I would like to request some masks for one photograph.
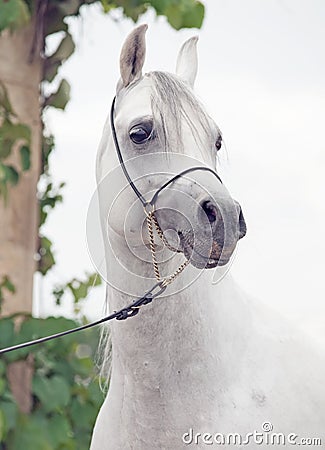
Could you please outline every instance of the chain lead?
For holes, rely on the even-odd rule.
[[[166,239],[154,214],[154,210],[149,212],[145,209],[147,217],[147,224],[149,239],[150,248],[152,260],[154,271],[155,276],[158,282],[162,281],[162,286],[166,287],[175,280],[175,278],[179,276],[187,266],[189,264],[189,260],[185,260],[178,268],[174,273],[166,278],[162,279],[160,272],[158,263],[156,255],[156,246],[154,238],[153,223],[155,226],[156,230],[159,237],[162,241],[165,246],[170,250],[174,252],[178,250],[171,246]]]

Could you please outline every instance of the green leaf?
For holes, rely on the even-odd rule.
[[[6,422],[6,420],[3,412],[0,408],[0,443],[3,442],[7,431]]]
[[[60,109],[64,110],[66,106],[66,105],[70,99],[70,86],[68,82],[64,79],[63,79],[60,84],[57,91],[49,96],[46,100],[45,102],[45,106],[51,106]]]
[[[89,434],[87,430],[77,428],[77,429],[74,430],[74,440],[76,444],[76,448],[79,450],[83,449],[84,450],[89,449],[90,445],[90,438]]]
[[[28,8],[26,4],[23,0],[1,0],[0,5],[0,32],[7,28],[14,29],[24,26],[30,19],[30,14]]]
[[[7,158],[10,154],[14,143],[16,138],[14,135],[14,128],[13,130],[14,125],[7,119],[5,119],[2,124],[0,128],[0,158],[4,159]]]
[[[55,259],[52,250],[52,242],[47,238],[43,236],[41,238],[41,244],[38,252],[40,256],[40,258],[38,266],[38,271],[43,275],[45,275],[55,264]]]
[[[44,170],[45,173],[48,169],[48,161],[49,157],[55,146],[54,140],[54,136],[52,135],[48,135],[50,136],[43,135],[42,150],[42,159]]]
[[[62,40],[54,54],[49,58],[51,58],[56,59],[61,61],[65,61],[66,60],[71,56],[75,49],[75,44],[72,37],[70,33],[67,32],[65,37]]]
[[[4,84],[0,79],[0,113],[1,111],[1,106],[7,114],[10,114],[14,115],[14,113],[8,96],[8,92]],[[1,22],[1,18],[0,20]]]
[[[39,192],[40,217],[40,227],[44,224],[47,218],[50,209],[55,207],[57,203],[64,201],[61,193],[60,193],[65,184],[66,183],[61,183],[57,186],[53,186],[50,176],[45,174],[42,181],[46,183],[45,187]]]
[[[3,280],[0,285],[2,287],[6,288],[9,292],[14,293],[15,293],[15,287],[11,281],[10,280],[8,276],[4,276]]]
[[[101,2],[103,9],[104,13],[109,13],[111,10],[116,8],[116,5],[109,0],[101,0]]]
[[[194,0],[186,0],[186,1],[174,3],[169,4],[164,11],[168,21],[172,27],[178,30],[182,28],[201,28],[203,22],[205,9],[204,10],[204,6],[201,2]]]
[[[10,155],[12,149],[13,141],[7,138],[6,137],[0,128],[0,158],[4,160],[5,159]]]
[[[89,275],[90,274],[86,274],[88,275],[88,279],[87,283],[89,287],[93,287],[101,285],[101,278],[97,272],[94,273]]]
[[[68,286],[70,289],[74,297],[74,301],[77,302],[82,299],[86,297],[88,292],[88,286],[84,283],[83,283],[78,280],[73,280],[72,282],[68,284]]]
[[[10,182],[12,186],[18,185],[17,184],[19,179],[19,175],[17,171],[13,166],[9,165],[3,165],[3,167],[5,171],[6,181]]]
[[[74,278],[69,282],[62,286],[57,286],[52,293],[59,302],[66,288],[70,290],[74,298],[75,305],[82,299],[86,298],[90,289],[101,284],[101,280],[100,276],[96,273],[92,274],[86,274],[87,277],[85,281]]]
[[[70,391],[69,386],[63,377],[59,376],[54,376],[50,378],[46,378],[42,376],[37,376],[37,375],[33,378],[32,389],[33,393],[38,397],[41,402],[43,407],[46,412],[53,412],[59,409],[67,406],[70,400]]]
[[[50,317],[46,319],[39,319],[31,317],[23,321],[23,322],[17,336],[16,340],[19,342],[29,341],[30,340],[39,338],[50,334],[54,334],[58,332],[67,330],[76,326],[76,322],[69,319],[63,318],[56,318]],[[61,345],[59,341],[56,341],[45,344],[50,346],[52,345],[57,346]],[[66,341],[64,339],[64,343],[70,342],[68,336]],[[31,350],[27,348],[28,352]]]
[[[26,125],[19,123],[17,124],[11,124],[10,130],[8,130],[8,135],[14,140],[23,139],[26,143],[30,143],[31,138],[31,134],[30,127]]]
[[[203,4],[201,2],[195,1],[193,5],[190,6],[192,7],[187,8],[185,12],[184,11],[182,27],[185,28],[201,28],[203,21],[205,12],[205,8]]]
[[[29,170],[31,166],[30,155],[30,151],[29,147],[25,146],[22,146],[20,149],[20,153],[22,170],[25,171]]]
[[[83,429],[87,430],[93,423],[97,413],[98,413],[98,408],[89,403],[84,402],[77,398],[72,399],[71,412],[71,416],[74,423],[79,429]]]
[[[11,152],[14,144],[17,140],[23,140],[28,144],[30,143],[31,135],[30,129],[27,125],[21,124],[13,124],[10,120],[6,119],[2,124],[0,128],[0,157],[3,159],[7,158]]]
[[[204,16],[204,6],[199,0],[152,0],[148,1],[140,0],[135,1],[125,0],[114,1],[108,0],[101,0],[103,9],[106,13],[117,7],[122,7],[124,15],[131,18],[135,22],[138,20],[139,16],[146,12],[149,6],[153,7],[158,15],[165,15],[171,26],[176,29],[187,28],[201,28]]]
[[[60,67],[62,63],[60,60],[50,60],[50,58],[49,58],[45,60],[44,69],[44,76],[43,81],[45,81],[52,82],[56,76]]]
[[[19,342],[30,341],[44,336],[46,332],[45,333],[43,321],[44,320],[31,317],[22,322],[20,328],[17,332],[16,340]],[[30,351],[28,348],[28,352]]]
[[[52,82],[57,74],[59,68],[62,64],[64,62],[72,55],[75,49],[75,45],[72,36],[67,32],[65,36],[62,40],[57,49],[51,56],[47,58],[45,62],[44,73],[44,80]]]
[[[4,392],[6,388],[6,383],[4,378],[0,378],[0,395],[1,397]]]
[[[2,400],[0,406],[0,410],[3,414],[5,418],[7,430],[9,430],[14,429],[16,425],[18,412],[18,408],[16,404],[12,402]]]
[[[100,389],[98,380],[93,380],[87,388],[88,393],[89,397],[89,401],[94,405],[98,407],[102,403],[104,399],[104,395],[101,389]]]
[[[70,439],[71,434],[72,436],[72,431],[69,422],[67,418],[61,415],[55,415],[50,419],[48,426],[49,435],[49,439],[52,445],[55,449],[66,444]]]
[[[63,288],[60,286],[53,288],[52,294],[54,295],[55,299],[55,301],[56,305],[60,305],[61,303],[62,298],[65,292]]]
[[[140,15],[144,14],[147,10],[147,5],[145,4],[136,5],[131,3],[130,6],[126,1],[123,5],[123,11],[125,16],[131,18],[135,23],[138,20]]]
[[[5,165],[0,162],[0,183],[2,182],[6,182],[6,174]]]
[[[11,450],[55,450],[49,442],[48,435],[48,422],[47,418],[37,415],[32,415],[30,416],[21,416],[12,438],[12,442],[8,443],[8,447]]]

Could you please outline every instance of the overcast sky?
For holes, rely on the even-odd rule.
[[[202,30],[184,30],[177,32],[169,26],[164,18],[157,19],[151,11],[140,20],[148,23],[146,71],[161,69],[174,71],[178,48],[190,35],[199,34],[199,70],[196,86],[197,93],[222,131],[226,145],[219,170],[229,190],[242,205],[248,227],[247,237],[240,242],[232,273],[242,287],[261,301],[273,306],[320,342],[325,343],[324,231],[325,117],[325,1],[271,0],[263,2],[259,0],[205,0],[206,16]],[[68,182],[64,192],[64,201],[50,216],[44,232],[54,241],[57,264],[45,281],[37,277],[35,297],[35,312],[43,316],[47,314],[70,314],[71,308],[66,298],[62,309],[54,308],[49,296],[52,285],[93,270],[86,248],[85,224],[88,205],[95,188],[95,157],[104,122],[108,113],[119,75],[118,64],[119,53],[125,37],[134,25],[130,20],[117,21],[100,13],[99,5],[83,9],[82,19],[69,19],[70,29],[77,43],[77,51],[62,67],[60,75],[66,77],[72,86],[72,98],[65,112],[48,110],[45,121],[56,137],[56,149],[51,161],[51,169],[55,180]],[[87,314],[93,318],[101,316],[104,299],[103,288],[90,294],[86,307]],[[115,12],[115,19],[121,16]]]

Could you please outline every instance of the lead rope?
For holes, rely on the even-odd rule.
[[[188,265],[190,261],[186,259],[178,268],[175,272],[166,278],[162,279],[160,272],[158,263],[156,255],[156,246],[154,238],[153,225],[155,226],[158,235],[166,247],[173,252],[177,251],[169,244],[163,233],[155,216],[153,211],[148,212],[145,210],[147,217],[147,224],[149,239],[150,248],[155,277],[158,282],[162,282],[162,286],[166,287],[168,285],[174,281],[176,277],[178,277]]]
[[[153,224],[159,237],[167,248],[175,253],[179,251],[172,247],[168,242],[164,235],[154,214],[154,209],[149,213],[146,209],[148,205],[153,206],[162,190],[175,181],[188,173],[199,170],[209,171],[216,176],[221,183],[223,182],[215,171],[207,167],[193,167],[185,170],[174,176],[170,179],[157,190],[150,202],[147,202],[135,185],[127,170],[122,156],[117,137],[114,122],[114,110],[116,97],[114,97],[111,108],[110,117],[112,134],[117,154],[119,160],[126,179],[143,206],[147,217],[147,223],[150,242],[150,247],[155,275],[157,282],[154,286],[141,297],[118,311],[114,311],[112,314],[97,321],[59,333],[9,347],[4,349],[0,349],[0,355],[9,352],[42,343],[80,331],[90,328],[114,319],[119,320],[124,320],[137,314],[141,307],[150,303],[164,292],[167,286],[175,280],[189,264],[189,260],[185,260],[172,275],[165,278],[161,277],[156,256],[156,248],[154,239]]]
[[[5,353],[43,343],[55,339],[99,325],[114,319],[121,321],[138,314],[139,310],[144,306],[152,302],[155,298],[160,296],[165,290],[168,285],[174,281],[176,277],[182,273],[189,263],[189,260],[185,260],[172,275],[165,278],[161,277],[157,260],[153,228],[154,225],[158,235],[166,247],[175,253],[177,250],[170,245],[164,235],[154,214],[154,211],[148,212],[145,210],[147,217],[147,223],[150,242],[150,247],[155,275],[157,282],[154,286],[141,297],[132,303],[118,311],[114,311],[112,314],[97,321],[68,330],[27,342],[25,342],[6,348],[0,349],[0,355]]]

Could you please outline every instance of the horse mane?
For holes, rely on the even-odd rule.
[[[206,139],[207,135],[211,139],[211,119],[203,106],[189,86],[177,76],[167,72],[158,71],[154,71],[146,74],[153,82],[153,92],[151,98],[152,110],[157,133],[163,147],[167,152],[171,151],[175,151],[175,145],[177,153],[183,153],[185,149],[182,140],[182,125],[185,120],[189,126],[196,142],[203,152],[210,152],[211,148],[206,148]],[[203,157],[212,156],[206,153],[202,155]]]
[[[173,152],[183,153],[186,151],[182,138],[182,126],[184,121],[188,124],[193,136],[201,151],[204,159],[211,158],[211,152],[216,149],[206,147],[206,138],[213,142],[211,138],[212,130],[211,131],[212,120],[201,103],[195,95],[191,88],[177,76],[167,72],[159,71],[153,71],[144,75],[151,78],[153,85],[153,91],[151,97],[151,104],[154,123],[157,135],[162,147],[167,152]],[[100,340],[97,355],[97,366],[102,390],[107,392],[111,368],[112,352],[110,330],[109,324],[105,324],[101,326]],[[141,79],[137,79],[126,88],[126,92],[137,86]],[[108,302],[106,297],[106,309],[108,306]]]

